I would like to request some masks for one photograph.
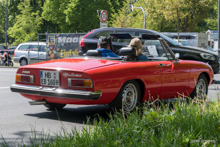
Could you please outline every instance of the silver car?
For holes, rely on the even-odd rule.
[[[15,50],[14,55],[13,61],[16,63],[20,63],[20,67],[21,66],[25,65],[39,62],[44,61],[46,61],[46,43],[44,42],[26,42],[28,43],[23,43],[19,44]]]

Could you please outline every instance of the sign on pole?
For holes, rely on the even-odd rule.
[[[108,27],[108,25],[106,21],[107,21],[108,17],[107,11],[105,10],[97,10],[98,15],[100,20],[100,28],[104,28]]]

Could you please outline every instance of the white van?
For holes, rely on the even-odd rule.
[[[46,43],[44,42],[29,42],[25,43],[22,43],[18,45],[14,52],[14,56],[13,61],[16,63],[20,63],[20,67],[21,66],[25,65],[39,62],[44,61],[46,61]]]

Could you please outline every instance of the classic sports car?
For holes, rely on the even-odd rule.
[[[32,100],[29,104],[33,105],[43,104],[50,109],[61,109],[67,104],[81,104],[85,105],[102,104],[108,104],[113,108],[120,109],[122,108],[129,113],[142,103],[148,101],[152,101],[156,99],[165,100],[174,98],[178,98],[179,94],[186,97],[190,96],[190,97],[206,95],[208,91],[208,85],[212,83],[214,75],[211,67],[206,63],[196,61],[180,60],[178,58],[178,54],[174,54],[164,40],[155,36],[143,35],[141,39],[156,41],[162,45],[163,53],[157,54],[158,50],[153,46],[148,46],[149,52],[148,58],[151,60],[147,61],[135,61],[130,57],[135,57],[136,52],[134,48],[130,47],[123,47],[119,52],[120,58],[108,58],[100,57],[100,52],[97,50],[89,50],[85,56],[74,57],[54,60],[23,66],[17,70],[15,84],[11,85],[11,91],[19,93],[25,97]]]

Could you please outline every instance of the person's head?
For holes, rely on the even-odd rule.
[[[110,45],[109,40],[106,36],[100,36],[98,42],[98,48],[102,48],[109,49]]]
[[[139,38],[135,38],[131,40],[129,45],[127,46],[130,47],[134,47],[136,51],[136,55],[138,55],[138,56],[142,54],[142,43],[140,39]]]

